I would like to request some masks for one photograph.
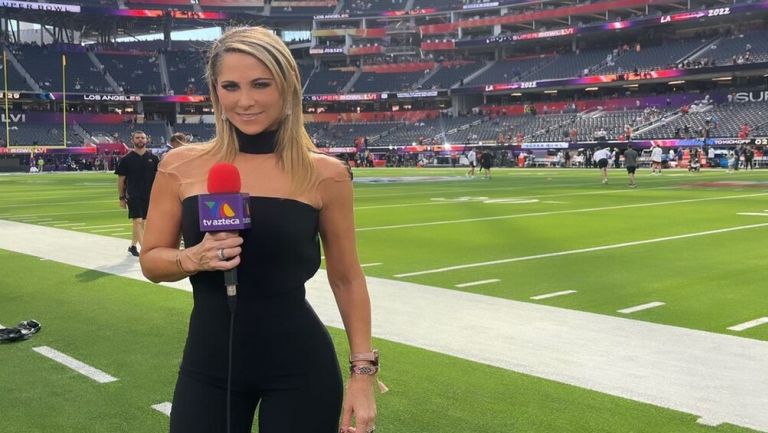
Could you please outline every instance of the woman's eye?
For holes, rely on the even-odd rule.
[[[267,82],[255,82],[253,85],[253,87],[263,89],[263,88],[267,88],[271,86],[271,83]]]
[[[234,91],[238,89],[238,86],[235,84],[224,84],[221,86],[223,90],[229,91]]]

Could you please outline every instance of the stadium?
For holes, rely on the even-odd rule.
[[[115,165],[128,152],[132,132],[146,132],[151,152],[163,158],[173,134],[182,133],[192,145],[210,140],[217,131],[205,71],[210,41],[234,26],[268,26],[287,44],[300,70],[305,127],[319,150],[347,162],[354,174],[354,207],[358,252],[372,298],[374,343],[382,352],[381,378],[391,390],[378,396],[377,431],[399,433],[768,432],[768,299],[765,286],[765,245],[768,238],[768,154],[768,1],[672,0],[523,1],[433,0],[49,0],[45,2],[1,1],[3,38],[3,102],[0,153],[0,328],[35,319],[43,328],[23,341],[0,344],[1,432],[168,432],[170,406],[192,305],[190,281],[153,284],[143,276],[137,259],[125,252],[132,226],[116,202]],[[307,286],[307,297],[333,337],[340,362],[346,362],[346,336],[322,265]],[[630,147],[638,152],[637,189],[628,187],[623,153]],[[607,148],[611,157],[603,182],[592,155]],[[468,172],[469,153],[479,154],[490,170]],[[662,148],[662,172],[651,173],[651,152]]]

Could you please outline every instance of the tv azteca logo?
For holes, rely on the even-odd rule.
[[[209,219],[204,220],[204,224],[208,226],[214,226],[236,224],[240,224],[241,221],[232,205],[226,200],[210,200],[203,202],[209,211]]]

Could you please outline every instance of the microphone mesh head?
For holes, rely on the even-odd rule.
[[[209,193],[214,194],[239,193],[241,188],[241,180],[239,171],[237,167],[230,163],[217,163],[210,168],[207,180],[207,188]]]

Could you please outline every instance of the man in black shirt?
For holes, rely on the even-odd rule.
[[[158,157],[146,150],[147,136],[143,131],[134,131],[131,136],[134,149],[121,158],[115,171],[118,176],[118,189],[120,208],[128,208],[128,217],[133,221],[131,246],[127,249],[132,255],[138,257],[137,243],[142,245],[145,218],[148,210],[150,194],[159,162]]]

